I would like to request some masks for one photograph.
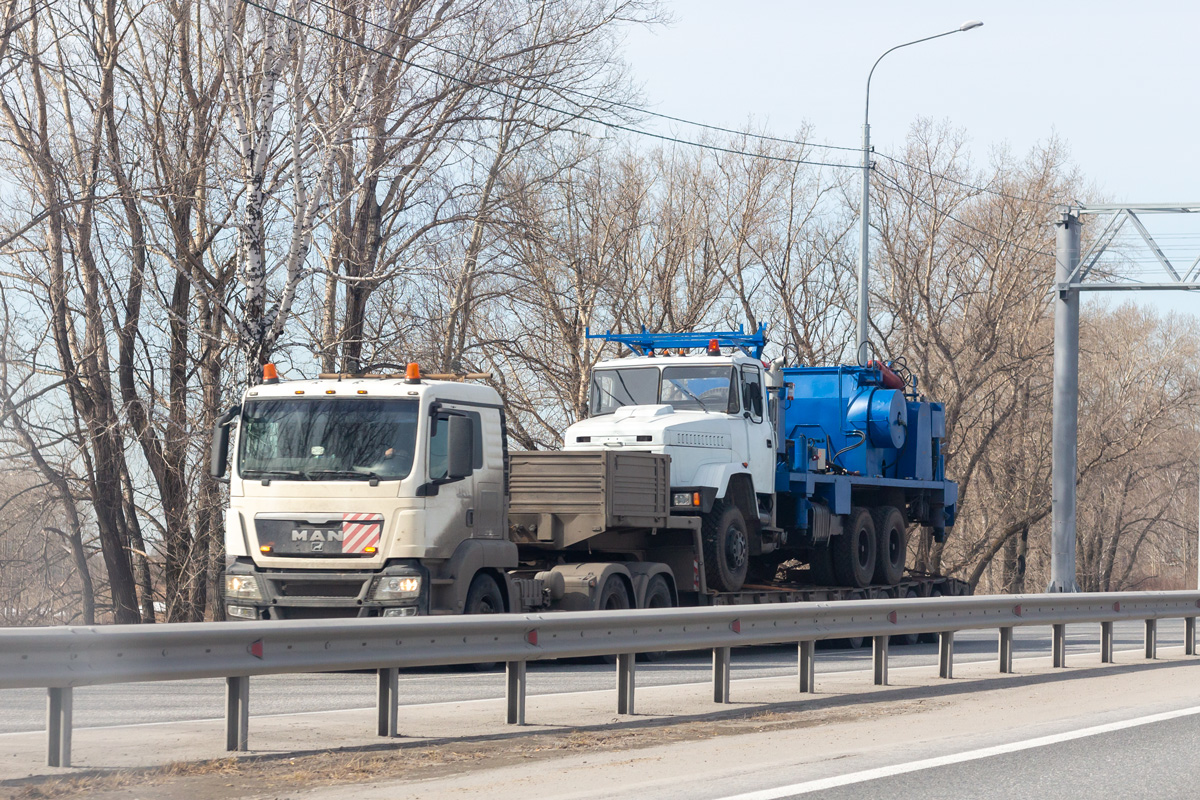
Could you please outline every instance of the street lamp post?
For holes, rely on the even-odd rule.
[[[898,49],[956,33],[968,31],[983,25],[982,21],[970,20],[953,30],[898,45],[884,52],[874,63],[868,76],[863,130],[861,224],[860,258],[858,276],[857,333],[856,357],[858,365],[866,365],[869,358],[868,331],[869,297],[868,293],[869,233],[869,202],[870,148],[869,99],[870,81],[876,66],[888,54]]]

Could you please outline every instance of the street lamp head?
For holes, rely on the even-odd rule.
[[[958,30],[964,32],[982,26],[983,22],[979,20],[970,20],[963,23]]]

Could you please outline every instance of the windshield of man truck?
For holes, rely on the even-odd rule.
[[[416,400],[396,399],[284,398],[253,400],[244,403],[239,437],[238,474],[244,478],[269,478],[273,480],[401,480],[411,472],[415,452],[418,405]]]
[[[605,369],[597,370],[593,373],[591,385],[591,415],[596,416],[613,413],[619,407],[629,405],[652,405],[657,403],[659,371],[656,367],[640,367],[636,368]]]

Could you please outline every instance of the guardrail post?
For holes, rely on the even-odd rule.
[[[1185,655],[1195,655],[1195,641],[1196,617],[1187,617],[1185,620],[1185,634],[1184,641]]]
[[[1013,640],[1014,628],[1011,626],[999,627],[999,642],[998,646],[999,664],[999,673],[1013,673]]]
[[[69,687],[63,688],[49,688],[47,702],[47,731],[48,735],[47,766],[56,767],[71,767],[71,749],[73,690]]]
[[[617,655],[617,714],[634,714],[635,669],[636,659],[636,654],[631,653]]]
[[[798,669],[799,693],[815,693],[815,641],[810,640],[798,642]]]
[[[1101,663],[1113,663],[1114,659],[1114,650],[1113,646],[1114,642],[1114,625],[1113,621],[1101,621]]]
[[[1064,623],[1058,623],[1053,625],[1052,648],[1052,664],[1053,668],[1065,668],[1066,626]]]
[[[1145,622],[1145,637],[1144,641],[1145,647],[1145,659],[1156,659],[1156,645],[1157,619],[1147,619]]]
[[[382,668],[377,671],[378,680],[377,685],[377,736],[396,737],[398,730],[398,668]]]
[[[872,636],[874,685],[883,686],[888,684],[888,649],[889,636]]]
[[[713,697],[715,703],[729,704],[730,700],[730,669],[731,647],[715,647],[713,651]]]
[[[527,663],[523,661],[506,662],[506,724],[525,725],[525,711]]]
[[[226,751],[244,751],[248,749],[249,687],[249,676],[231,676],[226,678]]]
[[[946,679],[951,679],[953,670],[953,653],[954,631],[940,631],[938,635],[939,669],[939,677]]]

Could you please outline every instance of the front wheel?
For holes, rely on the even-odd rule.
[[[745,581],[749,560],[749,540],[746,523],[742,514],[736,506],[717,502],[711,512],[704,517],[702,527],[705,563],[705,574],[709,589],[731,592],[741,589]]]
[[[504,598],[499,586],[493,577],[485,573],[480,573],[475,576],[469,588],[464,608],[464,614],[490,614],[501,613],[505,612]],[[475,670],[480,672],[491,671],[497,666],[497,662],[483,662],[472,665]]]

